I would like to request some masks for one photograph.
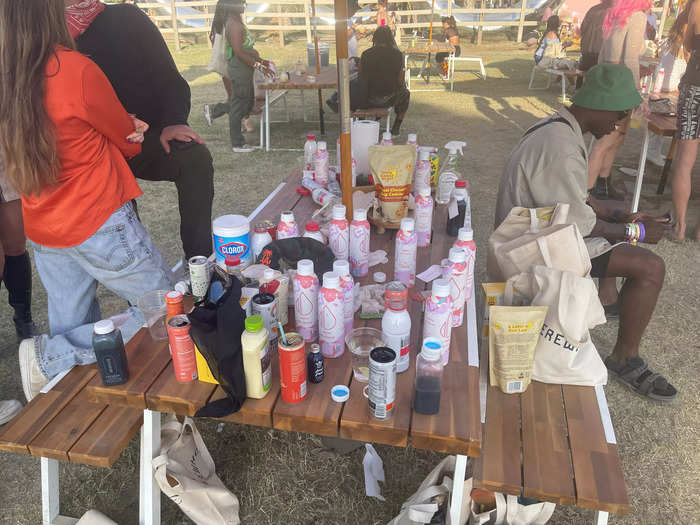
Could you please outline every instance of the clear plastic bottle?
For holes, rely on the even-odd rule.
[[[449,356],[452,326],[452,304],[450,296],[450,286],[449,279],[435,279],[432,284],[431,294],[426,298],[423,331],[424,338],[436,338],[441,341],[442,347],[442,364],[445,365],[449,360]]]
[[[240,257],[237,256],[227,255],[225,261],[225,265],[227,274],[232,276],[238,279],[241,283],[241,285],[245,285],[246,280],[243,276],[240,264],[241,264]]]
[[[316,138],[314,134],[308,134],[306,137],[306,141],[304,147],[304,156],[305,170],[313,169],[313,156],[317,150],[317,145]]]
[[[289,238],[298,237],[299,233],[297,224],[294,215],[292,211],[283,211],[280,216],[280,220],[277,227],[277,240]]]
[[[380,145],[383,146],[389,146],[393,145],[392,135],[391,132],[384,131],[382,135],[382,140],[381,138]]]
[[[365,277],[368,273],[369,266],[368,262],[370,247],[370,226],[367,217],[367,209],[356,208],[353,213],[354,217],[350,227],[349,258],[352,275],[356,277]]]
[[[247,397],[258,399],[265,397],[270,390],[271,384],[271,357],[269,337],[269,332],[264,326],[263,318],[257,314],[245,318],[245,329],[241,336],[242,353]]]
[[[448,156],[438,177],[438,186],[435,199],[438,204],[446,204],[450,201],[456,180],[462,178],[457,166],[458,162],[458,156],[463,154],[462,148],[467,144],[461,141],[451,141],[444,146],[448,151]]]
[[[467,181],[459,179],[455,183],[453,198],[453,202],[450,203],[450,209],[446,226],[446,233],[451,236],[456,237],[460,228],[464,226],[468,203],[467,202],[468,195],[467,190]],[[455,210],[457,214],[450,217]],[[455,206],[457,210],[451,208]]]
[[[403,218],[400,224],[400,228],[396,234],[395,247],[395,261],[394,276],[395,280],[400,281],[410,288],[415,285],[415,276],[417,249],[417,239],[415,229],[415,223],[413,218]]]
[[[318,339],[318,303],[319,281],[314,271],[314,265],[312,260],[306,259],[298,260],[297,267],[297,272],[294,278],[293,284],[296,330],[303,337],[306,342],[311,342]]]
[[[425,247],[429,246],[431,238],[432,220],[434,204],[433,200],[431,196],[430,186],[421,188],[416,197],[415,202],[414,214],[415,220],[415,225],[418,247]]]
[[[407,287],[402,283],[398,281],[394,281],[387,284],[385,292],[386,309],[382,318],[382,338],[388,347],[395,351],[397,356],[397,372],[399,373],[408,369],[410,362],[410,343],[411,319],[407,309],[408,296],[407,295]]]
[[[343,291],[344,321],[344,333],[346,337],[353,330],[355,309],[354,306],[354,281],[350,273],[350,263],[346,260],[336,260],[333,264],[333,271],[339,275],[340,279],[341,287]]]
[[[341,199],[329,191],[321,187],[312,190],[312,197],[313,201],[320,205],[324,206],[330,203],[339,203]]]
[[[428,188],[429,192],[431,187],[430,182],[431,173],[430,154],[430,149],[426,148],[420,148],[418,154],[418,159],[414,173],[412,188],[414,195],[418,195],[423,188]]]
[[[417,357],[416,362],[416,375],[414,397],[414,410],[418,413],[430,415],[438,414],[440,405],[440,397],[443,368],[441,361],[441,343],[438,339],[429,337],[424,339],[421,351]]]
[[[305,228],[305,232],[303,236],[304,237],[312,238],[320,242],[325,244],[325,240],[322,233],[320,231],[320,227],[317,221],[307,221]]]
[[[406,144],[408,145],[412,145],[418,148],[417,134],[413,133],[409,133],[407,136],[407,140]]]
[[[337,204],[332,207],[332,217],[329,226],[328,236],[329,246],[337,259],[344,260],[348,260],[349,244],[349,225],[346,216],[346,207],[341,204]]]
[[[278,319],[284,327],[288,321],[288,314],[289,282],[289,277],[274,269],[267,268],[264,271],[262,279],[259,281],[260,285],[276,281],[279,283],[277,288],[273,294],[277,300],[278,309],[277,310]]]
[[[319,340],[322,355],[327,358],[333,358],[340,357],[344,352],[344,315],[343,292],[338,274],[334,272],[326,272],[323,276],[323,286],[319,289],[318,300],[318,314]]]
[[[326,185],[329,177],[329,154],[327,150],[327,144],[324,140],[317,143],[317,150],[313,156],[313,166],[315,173],[315,181],[324,186]]]

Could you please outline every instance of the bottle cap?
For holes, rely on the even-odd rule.
[[[367,219],[367,209],[359,208],[357,208],[353,210],[353,220],[356,221],[360,222],[368,220]]]
[[[232,255],[226,255],[225,262],[225,266],[228,267],[235,267],[240,265],[240,257]]]
[[[459,179],[455,181],[455,188],[467,188],[467,181],[462,179]]]
[[[249,316],[245,319],[245,330],[252,332],[256,332],[262,329],[264,325],[263,317],[259,315],[253,315]]]
[[[307,221],[306,226],[306,231],[309,232],[316,232],[320,231],[320,228],[318,222],[314,221]]]
[[[317,143],[317,147],[319,151],[323,151],[327,150],[327,143],[324,141],[320,141]]]
[[[435,361],[441,359],[442,347],[442,342],[438,338],[430,337],[426,337],[423,341],[422,348],[420,354],[423,358],[429,361]]]
[[[466,254],[462,249],[457,247],[452,247],[449,252],[449,261],[453,262],[458,263],[466,262]]]
[[[415,223],[413,218],[402,218],[400,224],[400,229],[407,232],[411,232],[414,231],[415,227]]]
[[[437,297],[448,297],[450,294],[450,285],[448,279],[435,279],[432,284],[431,294]]]
[[[391,132],[385,131],[382,135],[382,140],[387,140],[391,141],[392,140],[392,136]]]
[[[387,308],[393,311],[400,311],[406,309],[407,305],[407,295],[408,291],[406,286],[401,281],[393,281],[386,285],[385,294],[385,300]]]
[[[294,223],[295,221],[294,215],[292,211],[283,211],[280,216],[280,222],[289,223]]]
[[[421,187],[418,192],[418,195],[425,197],[430,196],[431,192],[431,191],[430,187]]]
[[[334,385],[331,390],[331,397],[333,401],[340,402],[344,402],[348,400],[350,395],[350,392],[348,387],[344,385]]]
[[[297,264],[297,274],[304,276],[310,276],[314,274],[314,264],[312,260],[306,259],[300,259]]]
[[[413,133],[409,133],[407,136],[407,144],[417,143],[417,134]]]
[[[338,274],[334,272],[327,272],[323,274],[323,288],[331,288],[336,289],[340,287],[340,279]]]
[[[350,274],[350,268],[348,260],[336,260],[333,264],[333,272],[337,273],[340,276],[344,276]]]
[[[346,207],[341,204],[337,204],[332,207],[332,219],[335,220],[341,220],[345,219],[346,215]]]
[[[174,290],[166,293],[165,298],[166,305],[167,304],[174,304],[181,303],[183,300],[183,295],[180,291]]]
[[[320,350],[320,345],[317,343],[312,343],[310,347],[310,352],[313,353],[320,353],[321,349]]]
[[[314,140],[315,142],[315,138],[316,138],[314,134],[307,134],[306,137],[307,140]]]
[[[382,283],[386,282],[386,274],[383,272],[374,272],[373,277],[375,283]]]
[[[179,281],[174,285],[174,289],[184,295],[185,294],[189,292],[189,286],[187,282],[185,281]]]
[[[464,227],[459,229],[458,234],[458,240],[463,241],[472,241],[473,239],[473,232],[471,228]]]
[[[110,319],[104,319],[106,320],[101,320],[95,323],[93,327],[95,334],[102,335],[112,333],[115,329],[114,322]]]
[[[257,233],[264,233],[268,231],[268,225],[265,223],[256,223],[254,227],[254,232]]]
[[[275,278],[275,270],[270,268],[266,268],[263,273],[263,278],[266,280],[271,280]]]

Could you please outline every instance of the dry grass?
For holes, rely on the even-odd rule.
[[[666,375],[680,390],[679,400],[667,407],[639,398],[613,382],[606,389],[633,508],[628,517],[611,517],[612,523],[634,524],[700,523],[697,501],[700,458],[698,393],[700,306],[698,292],[700,247],[697,243],[677,244],[665,241],[653,249],[667,261],[667,276],[659,304],[643,342],[642,354],[654,369]],[[254,524],[385,524],[398,510],[403,500],[412,493],[441,455],[418,450],[378,446],[387,474],[384,503],[363,496],[362,449],[343,456],[326,451],[318,437],[228,424],[217,434],[217,424],[202,420],[199,425],[225,484],[239,496],[242,522]],[[463,173],[471,183],[479,257],[480,279],[484,277],[486,240],[492,228],[496,186],[507,154],[527,126],[556,107],[557,90],[527,92],[532,52],[519,50],[514,44],[500,42],[477,49],[465,45],[464,55],[489,57],[486,82],[466,72],[458,74],[455,93],[414,93],[403,132],[417,131],[421,143],[441,146],[451,139],[467,139]],[[201,104],[223,98],[223,88],[217,77],[204,71],[209,56],[206,47],[190,47],[174,56],[192,86],[193,104],[191,124],[206,137],[216,162],[215,215],[227,212],[249,213],[298,163],[299,152],[254,153],[235,157],[228,148],[227,124],[224,119],[208,129],[202,117]],[[89,508],[98,508],[123,524],[137,523],[138,442],[135,438],[111,470],[62,464],[62,512],[77,517]],[[33,458],[1,453],[4,480],[0,481],[0,523],[38,523],[40,519],[39,461]],[[171,184],[144,182],[139,208],[143,220],[162,251],[174,262],[179,248],[176,194]],[[22,397],[11,318],[4,290],[0,296],[0,399]],[[298,149],[311,125],[301,122],[298,100],[291,96],[295,122],[273,126],[273,146]],[[258,46],[264,56],[273,57],[281,68],[292,66],[301,50],[299,44],[280,49],[275,42]],[[591,511],[559,507],[552,523],[580,524],[592,521]],[[640,145],[640,133],[633,129],[617,161],[635,167]],[[612,348],[618,323],[612,323],[595,330],[594,339],[604,357]],[[45,294],[37,279],[34,304],[39,327],[47,329]],[[163,524],[190,523],[171,502],[164,500]],[[101,289],[102,310],[108,315],[123,308],[123,302]],[[644,207],[666,211],[670,208],[670,197],[643,200]],[[335,144],[337,125],[330,116],[328,142]],[[653,166],[648,172],[649,181],[659,174]]]

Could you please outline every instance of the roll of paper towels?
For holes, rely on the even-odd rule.
[[[356,120],[352,122],[351,135],[352,150],[357,162],[357,174],[367,175],[371,173],[369,165],[368,154],[368,148],[379,143],[379,136],[380,124],[378,121],[364,120]]]

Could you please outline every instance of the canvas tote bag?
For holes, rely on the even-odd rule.
[[[207,67],[207,71],[218,72],[223,78],[228,76],[227,70],[226,49],[226,39],[224,34],[216,33],[214,39],[210,61]]]
[[[187,416],[181,424],[175,416],[167,416],[163,424],[161,432],[162,444],[159,456],[152,460],[156,480],[162,492],[175,502],[192,521],[199,525],[239,525],[239,503],[235,495],[227,489],[216,474],[213,460],[191,418]]]
[[[555,504],[548,502],[537,503],[529,505],[523,505],[518,502],[518,497],[513,495],[506,495],[506,516],[505,521],[506,525],[543,525],[547,523],[551,517],[555,509]]]
[[[590,337],[589,329],[606,322],[604,311],[599,299],[597,288],[591,278],[578,276],[571,272],[536,265],[532,271],[532,287],[535,295],[532,301],[532,306],[549,306],[548,311],[535,352],[532,379],[547,383],[590,386],[603,385],[607,383],[607,370]]]

